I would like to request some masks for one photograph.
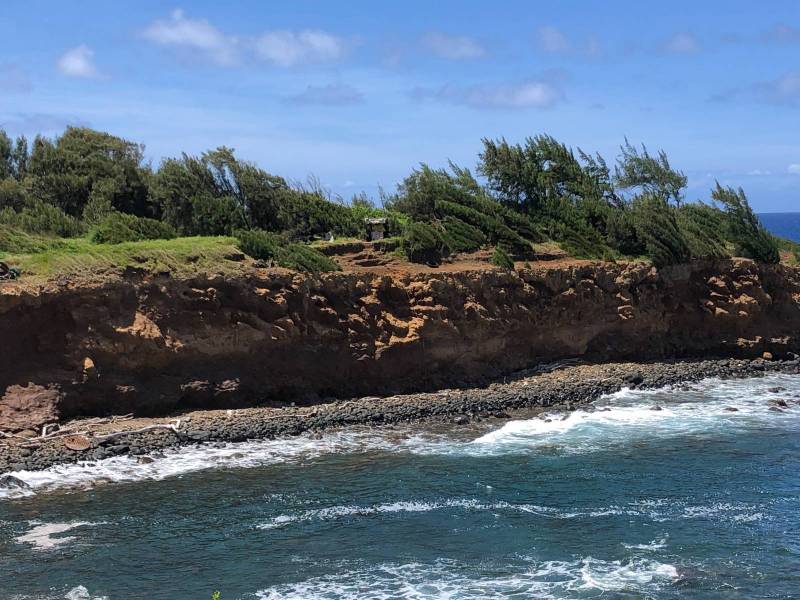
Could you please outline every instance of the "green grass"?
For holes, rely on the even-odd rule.
[[[227,258],[238,253],[234,238],[224,237],[194,237],[169,240],[150,240],[117,244],[95,244],[84,238],[63,239],[32,236],[12,230],[0,229],[0,258],[9,265],[21,268],[23,281],[41,281],[59,277],[118,272],[130,266],[151,273],[169,272],[175,276],[190,275],[202,272],[234,272],[241,269],[241,263]]]

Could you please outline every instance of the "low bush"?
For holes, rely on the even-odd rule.
[[[160,239],[173,239],[177,235],[175,229],[166,223],[152,219],[114,212],[103,219],[90,231],[90,240],[95,243],[117,244],[125,242]]]
[[[413,262],[436,265],[440,264],[443,257],[450,252],[441,233],[436,227],[424,222],[412,222],[406,228],[401,246],[404,253],[409,260]]]
[[[287,243],[286,239],[277,234],[260,230],[242,230],[235,233],[238,248],[247,255],[259,260],[271,261],[282,267],[304,272],[327,272],[336,271],[340,268],[333,260],[307,245],[295,243]]]
[[[495,248],[491,258],[491,264],[497,267],[507,270],[514,270],[514,263],[511,257],[499,246],[495,247]]]
[[[82,236],[85,232],[85,227],[79,220],[67,214],[57,206],[38,200],[34,200],[25,205],[20,211],[16,211],[9,207],[0,210],[0,223],[23,230],[28,233],[42,235],[49,235],[68,238]]]
[[[455,252],[472,252],[477,250],[487,242],[486,236],[477,228],[455,217],[449,216],[444,218],[442,223],[445,233],[446,242],[449,248]]]
[[[42,238],[30,235],[22,231],[9,226],[0,224],[0,254],[26,254],[40,252],[48,250],[54,245],[61,244],[60,240],[49,238]]]

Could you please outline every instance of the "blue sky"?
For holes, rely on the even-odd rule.
[[[347,196],[360,190],[390,189],[420,162],[443,166],[448,159],[473,168],[484,136],[520,141],[529,135],[547,132],[570,145],[615,158],[623,138],[667,151],[673,164],[688,173],[690,199],[705,199],[714,181],[744,187],[758,211],[800,210],[800,5],[795,1],[726,1],[649,3],[624,1],[478,2],[262,2],[31,1],[5,5],[0,18],[0,125],[11,134],[57,134],[66,124],[84,124],[142,142],[151,160],[226,145],[269,171],[299,182],[312,173],[333,191]]]

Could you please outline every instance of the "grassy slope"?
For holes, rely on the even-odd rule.
[[[12,266],[20,267],[25,281],[42,281],[62,276],[76,276],[122,270],[129,266],[152,272],[168,271],[176,275],[188,275],[201,272],[234,272],[241,268],[241,263],[225,258],[238,252],[233,238],[223,237],[197,237],[122,243],[116,245],[92,243],[84,238],[63,239],[34,236],[3,228],[0,232],[0,259]]]

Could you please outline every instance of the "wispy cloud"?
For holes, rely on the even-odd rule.
[[[793,163],[787,166],[787,172],[791,174],[796,174],[800,175],[800,163]]]
[[[724,102],[736,100],[747,100],[782,106],[800,107],[800,71],[790,71],[774,79],[755,83],[747,86],[735,87],[717,94],[711,97],[711,101]]]
[[[762,33],[761,38],[762,41],[783,44],[800,44],[800,29],[787,24],[777,24],[772,28]]]
[[[690,54],[698,52],[701,48],[699,41],[694,34],[687,32],[676,32],[665,41],[662,45],[662,49],[666,52],[676,54]]]
[[[414,96],[420,99],[429,99],[481,109],[545,109],[554,107],[564,99],[564,94],[560,88],[555,82],[544,79],[536,79],[517,83],[497,84],[484,84],[469,86],[447,85],[437,89],[421,88],[414,89]]]
[[[303,64],[335,61],[343,57],[346,52],[346,45],[343,39],[326,32],[317,30],[305,30],[300,32],[284,31],[273,31],[262,34],[255,42],[255,51],[258,58],[266,62],[283,67],[291,67]]]
[[[562,31],[555,27],[551,26],[544,26],[537,29],[535,36],[538,47],[543,51],[549,53],[565,53],[570,51],[572,46],[568,38]]]
[[[430,32],[421,37],[421,45],[427,50],[438,57],[453,60],[460,60],[481,58],[487,55],[486,49],[476,39],[466,36],[456,35],[452,35],[440,32]]]
[[[796,71],[786,73],[776,79],[759,83],[752,87],[758,98],[764,101],[772,104],[800,106],[800,71]]]
[[[602,57],[605,53],[602,45],[598,37],[593,35],[580,39],[572,39],[561,30],[553,26],[544,26],[538,28],[535,33],[535,43],[540,51],[551,54],[557,54],[588,59],[596,59]]]
[[[318,86],[308,85],[306,89],[300,93],[286,98],[286,102],[304,105],[317,105],[340,106],[357,104],[363,102],[363,94],[355,88],[347,84],[327,84],[329,85]]]
[[[158,45],[189,51],[200,52],[205,58],[218,65],[227,66],[237,64],[239,57],[237,37],[224,35],[221,31],[204,19],[189,19],[182,10],[178,9],[172,12],[168,19],[155,21],[142,31],[142,36],[149,41]]]
[[[70,77],[92,79],[100,77],[99,72],[94,64],[94,51],[85,45],[80,45],[65,52],[57,59],[57,67],[62,74]]]

